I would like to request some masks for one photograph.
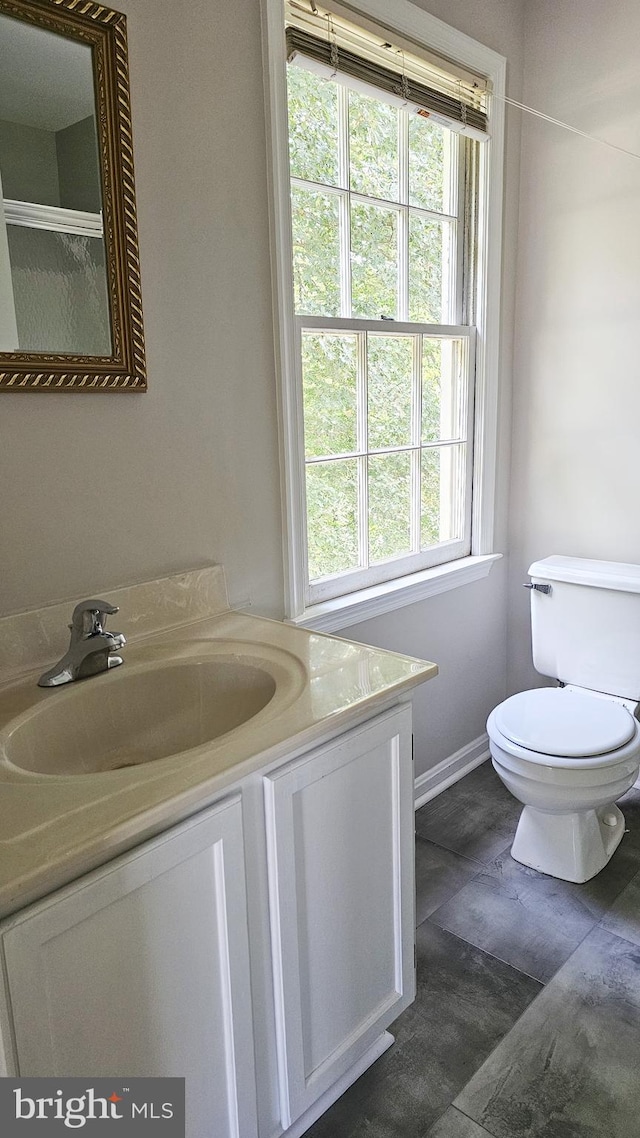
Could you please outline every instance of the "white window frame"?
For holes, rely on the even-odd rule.
[[[478,248],[478,285],[476,298],[475,391],[471,555],[338,597],[306,608],[306,508],[302,443],[302,389],[296,366],[296,316],[294,309],[284,12],[282,0],[262,0],[271,217],[272,266],[277,370],[281,378],[278,395],[280,429],[286,609],[290,621],[326,631],[342,628],[486,575],[499,555],[494,552],[494,530],[499,358],[504,134],[506,58],[404,0],[393,0],[393,26],[395,31],[488,78],[495,96],[490,102],[489,141],[481,145],[477,226]],[[384,25],[389,25],[389,0],[357,0],[357,12]]]

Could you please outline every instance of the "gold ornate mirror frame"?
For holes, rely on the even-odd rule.
[[[91,356],[20,352],[0,352],[0,391],[146,391],[146,373],[134,184],[134,173],[125,16],[90,0],[0,0],[0,12],[89,45],[92,53],[98,144],[102,183],[103,228],[109,302],[112,352],[110,356]]]

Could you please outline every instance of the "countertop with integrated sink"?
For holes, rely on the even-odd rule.
[[[124,664],[112,671],[57,688],[37,688],[42,663],[53,663],[67,631],[61,614],[68,618],[74,602],[0,620],[0,916],[5,916],[203,807],[246,775],[328,735],[347,728],[368,712],[375,713],[437,673],[437,665],[228,609],[222,572],[216,567],[104,594],[121,609],[116,626],[128,636]],[[128,744],[131,707],[147,713],[148,722],[136,743]],[[205,699],[210,687],[218,694],[218,711]]]

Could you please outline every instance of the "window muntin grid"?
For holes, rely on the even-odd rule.
[[[459,188],[460,144],[458,136],[444,127],[333,83],[326,82],[298,67],[289,67],[290,133],[295,311],[300,314],[455,323],[460,315],[459,235],[461,210]],[[360,124],[365,106],[374,120],[383,113],[385,130],[372,134],[378,148],[365,164],[366,134],[359,138],[356,148],[351,127],[357,111]],[[322,256],[321,275],[315,282],[306,273],[310,234],[322,232],[332,252],[332,268]],[[425,270],[424,245],[428,245],[431,264],[440,263],[441,285],[436,289],[431,281],[427,303],[419,301],[429,275]],[[309,108],[312,96],[321,98],[316,161],[309,138],[314,129]],[[326,290],[326,272],[340,279],[340,300],[338,305],[334,288]],[[429,148],[436,154],[436,176],[427,184]],[[326,88],[335,89],[335,100],[327,102]],[[304,210],[299,203],[313,201],[316,208]],[[375,163],[378,152],[386,160]]]
[[[451,131],[309,75],[297,87],[314,82],[335,92],[324,98],[321,129],[324,150],[318,162],[301,151],[291,106],[292,213],[294,246],[294,284],[305,442],[308,603],[468,553],[470,536],[471,440],[471,363],[474,330],[454,324],[461,314],[461,147]],[[383,123],[381,151],[367,169],[365,145],[353,146],[348,127],[356,111],[361,117],[369,109],[374,127]],[[313,339],[316,355],[324,356],[325,382],[323,408],[314,407],[309,393],[323,370],[308,347]],[[434,145],[439,153],[441,177],[427,184],[424,177]],[[303,223],[295,207],[301,194],[321,207]],[[325,236],[321,258],[311,266],[310,247],[321,230]],[[386,400],[381,362],[383,356],[388,372]],[[310,122],[304,124],[308,142]]]
[[[305,459],[309,545],[309,576],[311,582],[348,572],[364,572],[381,563],[415,555],[464,538],[466,485],[469,451],[469,340],[466,335],[448,336],[415,331],[401,333],[348,328],[345,320],[342,328],[301,327],[303,400],[305,405]],[[332,402],[327,408],[327,434],[318,431],[318,414],[309,412],[315,386],[335,361],[340,371],[331,387]],[[386,401],[381,367],[387,361],[389,384]],[[341,538],[330,531],[347,527]]]

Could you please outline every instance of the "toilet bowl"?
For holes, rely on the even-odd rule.
[[[624,835],[624,817],[615,802],[635,783],[640,766],[640,724],[634,714],[638,704],[569,685],[556,688],[541,688],[511,696],[492,711],[487,724],[493,766],[507,788],[524,805],[511,852],[516,861],[549,875],[575,882],[586,882],[606,865]]]
[[[502,702],[490,715],[487,726],[493,766],[509,791],[524,805],[511,852],[515,859],[546,874],[575,882],[586,882],[606,865],[624,835],[624,818],[615,803],[635,782],[640,766],[640,726],[637,715],[640,699],[640,565],[554,555],[531,564],[529,582],[533,664],[539,674],[555,680],[559,686],[522,692]]]

